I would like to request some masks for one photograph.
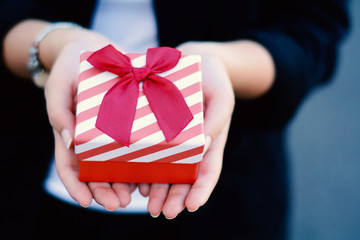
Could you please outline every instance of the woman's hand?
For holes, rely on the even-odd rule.
[[[119,207],[126,207],[130,202],[131,198],[130,194],[136,188],[135,184],[94,182],[85,183],[79,181],[77,163],[74,152],[72,148],[75,129],[75,100],[77,89],[77,79],[78,75],[81,50],[97,50],[111,42],[100,35],[84,29],[76,30],[57,30],[47,37],[41,44],[40,53],[43,53],[43,57],[51,70],[48,80],[45,87],[45,93],[48,113],[50,122],[53,127],[55,139],[55,158],[58,174],[64,185],[71,196],[81,205],[85,207],[89,205],[93,199],[110,211],[115,210]],[[55,46],[57,38],[68,37],[63,46]],[[47,50],[50,51],[58,48],[58,54],[53,54],[52,59],[50,55],[46,55]],[[67,34],[72,34],[72,36],[67,36]],[[50,62],[54,59],[52,64]]]
[[[207,202],[219,178],[222,166],[223,154],[228,132],[234,105],[234,94],[230,80],[226,70],[222,62],[217,58],[203,51],[201,44],[193,43],[188,43],[180,46],[179,49],[184,54],[198,54],[202,55],[202,63],[203,85],[205,112],[204,110],[205,123],[205,155],[199,166],[197,179],[194,184],[139,184],[139,190],[145,196],[149,196],[148,211],[153,217],[157,217],[161,212],[169,219],[175,218],[185,207],[191,212],[195,211]]]
[[[256,42],[243,40],[224,43],[208,42],[190,42],[180,45],[179,49],[185,54],[197,54],[202,55],[203,85],[205,109],[205,122],[206,150],[203,160],[200,164],[197,178],[194,184],[138,184],[141,194],[150,196],[149,200],[148,209],[151,215],[156,216],[163,212],[167,218],[173,218],[186,207],[190,211],[194,211],[206,202],[218,181],[221,169],[224,148],[234,106],[234,93],[241,98],[255,98],[267,92],[273,83],[275,73],[273,60],[266,49]],[[83,183],[78,180],[77,162],[72,147],[74,136],[75,120],[74,107],[76,92],[80,50],[98,50],[111,42],[104,37],[86,29],[59,29],[46,36],[40,44],[39,57],[44,66],[51,71],[45,90],[49,118],[54,130],[55,140],[55,156],[58,173],[70,195],[83,206],[88,206],[94,199],[109,210],[114,210],[118,207],[125,207],[131,200],[130,194],[135,188],[136,184]],[[6,35],[3,46],[5,63],[12,72],[20,77],[29,78],[29,71],[25,68],[28,57],[28,51],[34,40],[49,23],[38,20],[25,20],[12,28]]]
[[[238,98],[249,99],[253,99],[261,96],[267,92],[271,87],[275,78],[275,68],[274,63],[270,54],[263,46],[256,42],[249,40],[239,40],[230,42],[187,42],[178,47],[185,54],[198,54],[202,56],[203,87],[205,104],[205,127],[206,145],[207,151],[199,167],[198,177],[193,185],[177,184],[172,185],[164,184],[140,184],[140,192],[144,195],[149,195],[149,200],[148,209],[152,216],[157,216],[162,212],[168,218],[175,218],[185,207],[190,211],[194,211],[206,202],[214,188],[218,180],[222,165],[223,154],[234,105],[234,93]]]
[[[55,139],[55,158],[58,174],[70,195],[83,206],[88,206],[94,199],[106,208],[110,210],[114,210],[119,207],[125,207],[130,201],[130,193],[136,188],[135,184],[125,184],[117,183],[113,184],[105,183],[85,183],[79,181],[78,176],[77,162],[72,145],[74,137],[75,121],[74,106],[77,87],[77,80],[79,68],[80,54],[82,50],[97,50],[109,44],[109,40],[102,36],[86,29],[77,28],[73,29],[57,29],[48,34],[41,42],[39,48],[39,59],[46,69],[50,71],[50,75],[45,86],[45,94],[49,119],[54,131]],[[30,78],[30,73],[26,67],[29,56],[29,51],[35,39],[48,27],[50,23],[42,20],[29,19],[18,23],[6,34],[3,44],[4,56],[4,60],[8,69],[18,76],[24,78]]]

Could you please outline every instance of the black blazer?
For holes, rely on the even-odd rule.
[[[274,86],[266,95],[259,99],[252,101],[245,101],[238,100],[235,115],[238,127],[247,128],[277,129],[285,126],[304,97],[317,83],[328,80],[334,68],[336,58],[338,43],[347,28],[346,1],[340,0],[322,1],[304,0],[306,1],[288,0],[267,1],[263,0],[245,1],[221,0],[184,0],[175,7],[173,2],[168,1],[154,0],[159,32],[160,44],[174,47],[186,41],[226,41],[238,39],[253,39],[264,45],[270,52],[275,62],[276,70],[276,78]],[[51,21],[73,21],[87,27],[90,23],[95,1],[67,0],[60,1],[22,0],[12,1],[1,1],[0,10],[2,23],[0,27],[0,40],[4,37],[7,31],[18,21],[28,18],[39,18]],[[19,107],[23,110],[35,111],[33,106],[29,108]],[[9,73],[3,73],[4,79],[10,77]],[[4,65],[1,59],[0,66],[4,72]],[[8,81],[3,81],[3,86],[9,85]],[[5,107],[13,107],[7,103]],[[12,123],[18,120],[12,118]],[[11,97],[12,101],[19,101]]]

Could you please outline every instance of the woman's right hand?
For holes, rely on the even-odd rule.
[[[57,171],[60,178],[68,192],[83,207],[89,206],[93,199],[110,211],[117,209],[119,207],[126,207],[131,201],[131,192],[135,190],[136,184],[119,183],[91,182],[86,183],[79,181],[78,175],[77,160],[74,153],[73,144],[75,129],[75,105],[80,58],[80,54],[82,50],[94,51],[109,44],[117,46],[101,35],[84,29],[59,29],[50,34],[44,40],[40,46],[40,58],[47,63],[47,67],[51,69],[49,77],[45,86],[45,93],[48,116],[53,129],[55,140],[55,159]]]

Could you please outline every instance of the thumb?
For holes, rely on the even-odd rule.
[[[46,102],[47,111],[50,123],[56,132],[61,135],[66,147],[69,149],[73,147],[73,143],[75,128],[74,101],[74,95],[72,86],[66,86],[67,84],[65,80],[60,81],[56,79],[60,75],[51,74],[49,78],[48,82],[45,88],[45,92]],[[70,80],[67,85],[71,85]],[[56,73],[55,71],[51,73]]]
[[[75,45],[64,49],[63,50],[56,60],[51,71],[48,81],[45,87],[45,94],[47,105],[47,109],[50,122],[55,131],[57,131],[62,137],[65,143],[65,145],[68,149],[73,147],[73,143],[75,130],[75,115],[74,113],[75,99],[77,88],[77,82],[80,59],[80,51],[78,45],[74,44]],[[110,42],[101,38],[99,42],[94,44],[86,48],[97,50]],[[124,51],[121,47],[115,44],[114,46],[121,51]]]
[[[56,132],[60,134],[62,138],[67,149],[69,149],[73,147],[74,132],[75,118],[73,112],[66,108],[58,101],[53,101],[52,99],[47,102],[48,114],[50,123]]]
[[[211,57],[203,57],[202,63],[203,73],[203,87],[205,108],[204,115],[205,120],[204,125],[205,136],[213,140],[218,137],[223,130],[227,125],[230,122],[235,102],[234,95],[230,80],[228,76],[225,68],[222,64],[217,58]]]

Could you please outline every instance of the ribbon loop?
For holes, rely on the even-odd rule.
[[[129,147],[132,126],[136,110],[136,106],[139,93],[139,82],[143,80],[143,89],[150,106],[165,137],[168,142],[175,138],[189,123],[194,118],[180,91],[171,81],[155,74],[170,70],[177,65],[182,53],[175,49],[167,47],[152,48],[148,49],[146,57],[146,66],[142,68],[133,67],[129,57],[116,50],[112,45],[108,45],[92,54],[87,60],[93,66],[102,70],[111,72],[120,76],[120,80],[113,86],[108,91],[105,95],[100,106],[96,123],[97,128],[118,142]]]

